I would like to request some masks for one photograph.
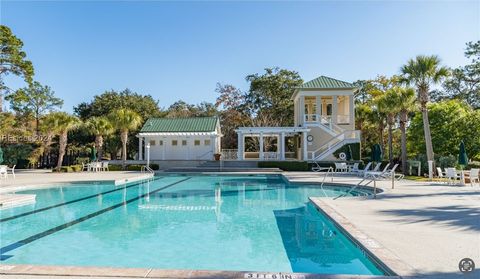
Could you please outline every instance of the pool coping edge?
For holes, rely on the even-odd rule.
[[[330,205],[320,198],[314,197],[309,197],[309,199],[316,208],[324,214],[330,220],[350,239],[357,245],[378,265],[383,269],[392,274],[387,277],[390,278],[403,278],[400,276],[412,276],[417,274],[413,268],[408,265],[397,256],[373,238],[359,229]]]

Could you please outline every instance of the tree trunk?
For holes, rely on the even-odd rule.
[[[36,135],[39,136],[40,134],[40,122],[38,114],[35,119],[36,123]]]
[[[68,133],[69,132],[65,131],[60,134],[59,143],[59,152],[57,164],[57,170],[59,171],[62,166],[63,158],[65,154],[67,143]]]
[[[428,116],[428,112],[427,103],[422,101],[421,106],[422,116],[423,120],[424,130],[425,142],[426,146],[427,158],[428,161],[433,161],[433,169],[435,169],[434,153],[433,150],[432,141],[429,122]]]
[[[127,146],[128,134],[128,130],[125,130],[121,132],[122,151],[122,155],[123,165],[125,166],[127,158]]]
[[[102,160],[103,154],[103,136],[101,135],[97,135],[95,139],[95,148],[96,146],[98,156],[98,160]]]
[[[404,175],[407,175],[407,150],[406,135],[406,131],[407,113],[405,112],[401,112],[400,116],[400,120],[401,140],[401,155],[402,171]]]
[[[385,126],[383,122],[383,120],[379,125],[380,142],[379,143],[381,147],[382,151],[383,154],[385,149],[384,142],[384,130]]]
[[[389,159],[389,163],[393,163],[393,144],[392,140],[393,136],[393,124],[389,123],[388,126],[388,137]]]
[[[0,88],[0,113],[4,112],[3,111],[3,91],[2,93]]]

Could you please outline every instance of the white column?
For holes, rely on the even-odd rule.
[[[237,160],[243,160],[244,158],[244,137],[243,133],[239,132],[237,132],[237,137],[238,135],[237,142]]]
[[[355,129],[355,111],[354,100],[354,96],[352,95],[353,96],[348,96],[349,100],[349,124],[353,126],[353,129]]]
[[[305,100],[304,102],[305,97],[304,96],[300,96],[299,99],[299,103],[300,117],[301,121],[300,122],[302,126],[305,121]]]
[[[279,146],[281,147],[280,152],[280,160],[285,160],[285,134],[283,131],[280,135],[280,144]]]
[[[337,124],[338,122],[338,103],[337,96],[333,96],[332,107],[332,122],[333,124]]]
[[[321,96],[316,96],[316,114],[320,116],[319,117],[321,117],[321,108],[322,110]],[[319,121],[320,121],[320,119],[320,118],[316,120]]]
[[[139,137],[139,147],[138,156],[138,160],[143,160],[143,138],[141,137]]]
[[[302,134],[303,140],[302,148],[303,154],[303,160],[308,160],[308,155],[307,144],[308,146],[307,139],[307,132],[303,132]]]
[[[264,158],[264,144],[263,133],[260,133],[259,138],[259,160],[263,160]]]

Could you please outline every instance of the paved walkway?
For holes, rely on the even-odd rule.
[[[404,180],[395,184],[395,189],[391,189],[391,181],[378,182],[377,186],[386,191],[375,198],[342,198],[334,200],[330,198],[321,198],[323,202],[345,218],[358,229],[376,241],[410,267],[414,275],[423,275],[433,278],[480,278],[480,186],[451,186],[441,183],[416,182]],[[475,274],[464,275],[459,272],[458,263],[463,258],[472,258],[478,267]],[[289,173],[285,175],[292,181],[302,182],[323,180],[323,175],[302,173]],[[360,179],[353,177],[338,176],[334,178],[334,183],[357,183]]]

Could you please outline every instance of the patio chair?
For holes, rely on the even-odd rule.
[[[480,185],[480,169],[476,168],[472,168],[470,171],[469,175],[467,176],[470,180],[471,186],[473,186],[475,181]]]
[[[360,176],[364,176],[365,172],[369,170],[369,169],[372,164],[372,162],[369,162],[365,167],[363,170],[358,170],[358,175]]]
[[[448,181],[448,184],[453,184],[458,180],[460,179],[460,175],[457,172],[455,168],[446,168],[446,177]]]
[[[82,172],[85,171],[89,171],[89,164],[86,164],[82,163]]]
[[[335,172],[346,172],[348,171],[348,167],[346,163],[335,163]]]
[[[7,170],[7,166],[5,165],[1,165],[0,168],[0,178],[8,179],[7,178],[7,174],[8,176]]]
[[[16,165],[12,165],[14,166],[12,168],[8,168],[7,166],[7,173],[10,172],[15,180],[15,169]]]
[[[365,171],[363,176],[366,177],[367,177],[367,173],[378,173],[381,166],[381,163],[377,163],[373,170],[371,171]],[[388,165],[387,166],[388,168]]]
[[[437,177],[442,180],[445,180],[446,178],[446,172],[442,171],[443,170],[439,167],[435,168],[437,169]]]
[[[314,161],[313,163],[316,165],[311,167],[313,168],[311,170],[315,172],[319,172],[326,171],[330,169],[330,167],[322,167],[317,163],[319,162]]]
[[[354,163],[353,165],[349,170],[349,172],[353,173],[357,173],[361,170],[359,168],[359,163]]]
[[[109,162],[103,162],[102,161],[101,166],[102,171],[109,171]]]

